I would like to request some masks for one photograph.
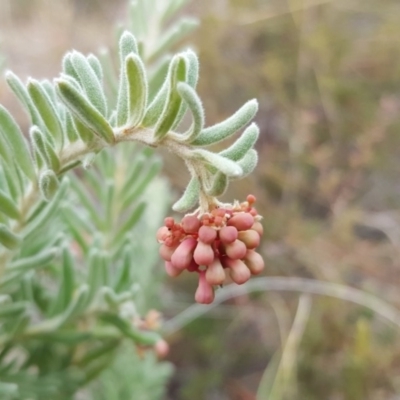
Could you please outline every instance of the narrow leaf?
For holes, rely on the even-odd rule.
[[[142,216],[145,210],[146,206],[146,202],[142,202],[138,204],[138,205],[131,213],[127,220],[126,221],[119,230],[114,239],[114,243],[116,243],[116,244],[121,240],[122,240],[125,234],[134,227],[139,220]]]
[[[154,134],[156,139],[161,140],[165,136],[173,125],[178,115],[182,100],[182,99],[177,90],[177,84],[186,80],[187,61],[183,54],[174,57],[171,63],[169,76],[171,89],[163,110],[159,118],[155,127]]]
[[[17,260],[12,262],[7,269],[7,273],[10,273],[26,271],[42,267],[44,267],[50,263],[54,259],[57,254],[58,250],[55,248],[51,248],[42,251],[42,252],[29,257],[23,258]]]
[[[24,85],[21,81],[15,74],[10,71],[6,72],[6,78],[7,82],[19,100],[23,105],[28,112],[30,116],[32,123],[41,127],[42,121]]]
[[[249,123],[255,115],[258,109],[258,102],[255,100],[251,100],[244,105],[231,117],[220,123],[205,129],[201,133],[192,144],[196,146],[205,146],[219,142],[227,138],[235,133]]]
[[[229,182],[228,177],[224,174],[220,172],[217,172],[214,177],[210,188],[207,188],[206,192],[211,196],[219,196],[223,195],[227,188]]]
[[[60,186],[59,181],[54,171],[50,170],[45,170],[40,174],[39,183],[39,187],[42,194],[42,195],[46,201],[50,201],[53,198],[57,191],[59,187]]]
[[[147,104],[148,89],[147,84],[147,79],[143,63],[137,55],[132,54],[127,57],[125,64],[128,87],[128,124],[132,126],[137,126],[143,119]]]
[[[78,52],[74,51],[71,57],[71,61],[75,70],[78,75],[80,84],[84,91],[90,103],[98,110],[101,115],[107,115],[107,107],[106,100],[103,89],[98,79],[89,62],[84,55]]]
[[[35,178],[35,174],[31,156],[29,150],[28,144],[21,131],[19,127],[11,115],[4,107],[0,105],[0,135],[6,138],[9,145],[12,150],[13,157],[18,160],[18,165],[27,177],[32,180]]]
[[[243,172],[241,167],[235,162],[229,159],[203,149],[199,149],[192,152],[193,155],[203,159],[214,167],[218,170],[225,174],[229,177],[237,177],[242,176]]]
[[[97,109],[86,99],[69,83],[61,79],[57,79],[57,84],[58,92],[62,100],[68,108],[80,121],[97,135],[111,145],[114,141],[114,134],[110,125]]]
[[[183,136],[184,141],[189,143],[195,139],[200,133],[203,128],[204,124],[204,112],[201,100],[193,88],[184,82],[180,82],[178,85],[178,91],[180,95],[188,107],[192,115],[193,119],[193,123],[189,130]]]
[[[58,172],[60,168],[60,161],[53,146],[47,140],[47,139],[41,130],[37,127],[33,126],[30,131],[30,134],[32,145],[35,149],[40,154],[41,158],[49,169],[51,169],[56,172]]]
[[[243,158],[248,151],[253,147],[259,136],[259,130],[258,126],[253,122],[243,133],[236,142],[235,142],[228,148],[220,152],[219,155],[230,159],[234,161],[237,161]]]
[[[200,185],[199,181],[196,177],[192,177],[188,185],[187,186],[185,191],[181,198],[172,206],[173,210],[179,212],[184,212],[188,211],[196,206],[199,200]]]
[[[250,149],[243,158],[238,161],[237,164],[241,167],[243,171],[243,175],[240,177],[243,177],[249,175],[254,170],[257,165],[258,161],[258,155],[255,149]]]
[[[0,189],[0,212],[2,212],[10,218],[17,220],[20,218],[20,213],[18,208],[16,204],[5,192]]]
[[[5,247],[11,250],[15,249],[20,246],[21,240],[20,236],[15,234],[16,233],[11,232],[9,228],[3,224],[0,224],[0,243]]]
[[[88,55],[87,59],[89,63],[96,75],[100,83],[102,83],[103,79],[103,72],[101,64],[99,60],[95,55],[91,54]]]
[[[37,80],[29,79],[27,87],[28,91],[33,101],[34,105],[38,111],[44,124],[52,139],[53,139],[57,149],[61,149],[63,142],[63,137],[62,126],[56,110],[51,100],[42,86]]]

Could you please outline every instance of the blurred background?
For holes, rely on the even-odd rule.
[[[199,18],[201,25],[182,46],[195,48],[200,57],[201,69],[199,88],[209,125],[226,118],[250,98],[258,98],[261,107],[256,119],[262,132],[257,147],[260,157],[258,168],[251,177],[231,184],[225,199],[244,199],[248,193],[255,193],[265,232],[261,251],[266,263],[265,276],[300,277],[347,285],[375,295],[391,305],[400,307],[400,38],[400,2],[396,0],[204,0],[189,2],[184,13]],[[234,297],[166,337],[172,347],[168,359],[176,369],[168,384],[165,399],[218,400],[292,400],[400,400],[400,330],[386,323],[367,308],[325,296],[307,296],[297,293],[268,291]],[[75,0],[0,0],[0,68],[11,69],[21,77],[51,78],[58,75],[63,54],[74,47],[83,52],[97,52],[102,46],[114,46],[116,40],[115,23],[126,19],[127,1]],[[160,297],[165,320],[172,318],[192,304],[196,281],[189,275],[173,281],[167,279]],[[165,154],[165,175],[171,182],[172,197],[177,197],[188,180],[179,161]],[[2,79],[0,83],[0,99],[27,128],[28,121]]]

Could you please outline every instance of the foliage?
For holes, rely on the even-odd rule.
[[[1,378],[0,390],[2,397],[28,399],[72,398],[76,392],[110,366],[123,343],[128,340],[140,347],[158,348],[162,342],[155,325],[141,319],[154,303],[159,287],[152,269],[157,255],[151,237],[164,212],[167,198],[153,199],[152,193],[165,192],[165,183],[157,178],[160,163],[151,150],[131,145],[133,141],[153,147],[165,147],[184,160],[196,185],[190,185],[174,208],[183,211],[194,207],[199,197],[201,212],[218,202],[209,189],[215,186],[215,179],[222,179],[225,187],[229,179],[245,176],[255,167],[257,155],[246,138],[248,130],[226,153],[217,153],[201,148],[221,141],[237,132],[252,119],[257,109],[257,102],[252,100],[224,122],[204,129],[204,112],[196,88],[199,69],[196,54],[190,49],[159,61],[162,56],[193,27],[192,20],[181,19],[153,42],[148,42],[148,25],[158,29],[185,4],[180,0],[131,2],[131,22],[138,36],[124,30],[120,35],[118,50],[120,65],[119,79],[115,79],[110,60],[103,53],[103,65],[93,53],[87,56],[75,51],[66,54],[62,63],[62,73],[54,82],[29,78],[26,84],[10,71],[6,73],[7,82],[30,117],[29,145],[16,121],[5,107],[0,106],[0,183],[0,284],[2,308],[0,312]],[[169,374],[166,367],[156,365],[146,354],[142,372],[148,380],[144,387],[159,387]],[[193,125],[186,131],[178,128],[187,111],[192,115]],[[82,164],[86,170],[76,175],[66,172]],[[155,368],[155,374],[147,376],[145,368]],[[109,95],[105,91],[104,82],[107,78]],[[120,361],[116,361],[110,371],[119,367]],[[250,132],[259,134],[253,124]],[[118,391],[109,396],[121,398]],[[126,378],[129,383],[130,370],[126,370]]]

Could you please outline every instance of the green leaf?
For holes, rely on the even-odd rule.
[[[127,232],[133,228],[142,216],[144,212],[147,205],[147,203],[143,201],[138,204],[127,219],[126,221],[119,230],[114,239],[114,243],[118,244],[124,237]]]
[[[125,320],[119,316],[115,314],[109,313],[101,313],[100,317],[102,321],[110,324],[115,326],[119,330],[127,337],[135,341],[135,343],[148,346],[153,346],[161,338],[159,334],[155,332],[149,331],[140,331],[134,327],[134,325]]]
[[[131,126],[137,126],[143,119],[147,104],[148,89],[147,84],[147,79],[143,63],[138,55],[132,54],[127,57],[125,64],[126,74],[128,86],[128,124]]]
[[[58,178],[54,171],[50,170],[45,170],[41,172],[39,180],[39,186],[41,193],[43,197],[46,201],[50,201],[55,195],[60,186]]]
[[[40,211],[30,223],[24,228],[23,233],[24,238],[26,238],[34,233],[38,229],[44,226],[54,215],[58,210],[62,202],[65,198],[66,192],[69,187],[69,181],[67,177],[64,177],[60,185],[60,187],[51,201],[42,209]]]
[[[57,254],[58,250],[55,248],[48,249],[44,249],[41,253],[33,255],[29,257],[22,258],[15,261],[11,262],[7,269],[7,273],[24,272],[34,269],[44,267],[50,263],[54,259]]]
[[[130,206],[144,191],[153,179],[159,172],[161,167],[161,163],[159,160],[155,160],[150,166],[150,167],[146,172],[142,171],[135,181],[133,185],[131,186],[130,190],[124,190],[125,195],[121,201],[122,209]]]
[[[243,158],[238,161],[237,164],[241,167],[243,171],[243,175],[240,177],[243,177],[248,175],[253,172],[253,171],[257,165],[258,161],[258,155],[257,153],[254,149],[250,149]]]
[[[71,113],[67,111],[66,114],[65,125],[65,129],[68,139],[70,143],[76,142],[80,136],[74,123],[73,117],[72,117]]]
[[[114,134],[112,129],[108,122],[94,106],[86,99],[68,82],[62,79],[56,79],[59,96],[68,108],[81,122],[95,133],[99,138],[103,139],[106,143],[111,144],[114,142]]]
[[[249,123],[255,115],[258,109],[258,101],[254,99],[244,105],[233,115],[231,117],[220,123],[203,130],[197,138],[192,144],[196,146],[205,146],[220,142],[232,135]]]
[[[127,76],[126,67],[126,58],[132,53],[136,55],[138,51],[137,44],[135,37],[129,32],[125,31],[121,36],[119,43],[120,68],[119,87],[118,91],[117,108],[117,125],[122,126],[128,122],[129,112],[129,101]]]
[[[63,142],[63,136],[62,125],[58,116],[56,108],[54,106],[52,101],[42,86],[37,80],[29,79],[27,87],[29,93],[33,102],[41,117],[46,128],[50,135],[51,139],[53,139],[57,149],[62,148]]]
[[[243,158],[248,151],[253,147],[259,136],[259,130],[258,126],[253,122],[243,133],[238,140],[234,143],[228,148],[220,152],[219,155],[230,159],[234,161],[237,161]]]
[[[188,184],[184,193],[180,199],[172,206],[173,210],[179,212],[185,212],[195,207],[199,200],[200,185],[199,181],[196,177],[192,177]]]
[[[16,204],[5,192],[0,189],[0,212],[4,213],[6,215],[10,218],[17,220],[20,218],[20,213],[18,208]]]
[[[72,53],[70,52],[63,57],[62,64],[62,69],[66,75],[67,75],[72,78],[78,83],[79,81],[79,76],[76,71],[72,61]]]
[[[52,171],[58,172],[60,168],[60,161],[52,145],[48,142],[46,137],[41,130],[37,126],[33,126],[30,131],[30,136],[32,145],[37,152],[48,168],[54,170]]]
[[[241,166],[237,163],[229,159],[203,149],[198,149],[193,151],[192,152],[193,156],[200,158],[204,160],[217,169],[229,177],[241,177],[243,173]]]
[[[13,158],[18,160],[18,165],[27,177],[32,180],[35,178],[35,172],[32,160],[27,142],[22,133],[19,127],[13,118],[10,114],[4,107],[0,105],[0,135],[6,139],[9,145],[12,150]]]
[[[64,244],[62,251],[62,268],[61,275],[59,280],[60,284],[56,299],[54,301],[53,305],[52,305],[50,314],[53,315],[60,313],[66,310],[72,299],[73,295],[75,281],[75,277],[74,260],[71,254],[69,249]]]
[[[184,141],[189,143],[194,140],[200,133],[204,126],[204,112],[203,108],[202,103],[195,90],[190,86],[184,82],[180,82],[177,87],[180,95],[184,101],[187,105],[193,117],[193,123],[191,127],[188,132],[183,135]]]
[[[16,75],[9,70],[6,74],[6,78],[7,82],[19,100],[23,105],[28,112],[30,116],[31,120],[34,125],[40,126],[42,125],[42,121],[24,85]]]
[[[191,88],[195,89],[197,84],[199,72],[199,63],[198,59],[196,55],[193,51],[189,49],[184,54],[187,61],[187,75],[186,82]],[[188,106],[187,102],[183,101],[181,105],[177,116],[171,130],[175,130],[179,125],[184,117],[186,113]],[[197,102],[201,102],[199,98],[198,98]]]
[[[99,60],[95,55],[91,54],[88,55],[87,59],[91,67],[100,83],[102,83],[103,79],[103,72],[101,64]]]
[[[103,286],[107,285],[107,282],[105,266],[103,254],[97,248],[92,248],[89,253],[88,266],[88,275],[87,280],[89,291],[87,301],[90,303],[95,297],[99,289]]]
[[[228,177],[224,174],[220,172],[217,172],[213,178],[212,184],[211,187],[206,190],[207,194],[211,196],[219,196],[223,195],[227,188],[229,182]]]
[[[20,302],[16,303],[11,303],[6,305],[2,305],[0,309],[0,319],[9,318],[14,318],[16,317],[23,312],[25,312],[27,307],[27,303],[25,302]]]
[[[1,244],[5,247],[11,250],[15,249],[20,246],[21,241],[21,237],[15,233],[11,232],[9,228],[3,224],[0,224],[0,244]]]
[[[84,55],[78,52],[74,51],[71,57],[71,61],[76,72],[79,78],[79,81],[90,103],[98,110],[101,115],[107,115],[107,105],[105,95],[102,87],[98,79],[89,62]]]
[[[161,115],[158,120],[154,130],[154,135],[156,139],[161,140],[168,132],[173,125],[178,115],[182,100],[177,89],[178,82],[184,82],[187,77],[187,61],[184,55],[181,54],[176,56],[172,59],[168,78],[170,81],[170,92]]]

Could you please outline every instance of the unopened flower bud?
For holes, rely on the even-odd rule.
[[[244,258],[243,257],[243,261],[249,269],[253,275],[255,275],[259,274],[263,271],[264,267],[264,261],[261,255],[255,251],[253,250],[248,250]]]
[[[224,269],[219,259],[220,258],[215,258],[213,262],[209,265],[206,271],[205,275],[207,282],[211,285],[221,285],[224,281],[226,277]]]
[[[159,340],[158,340],[154,346],[154,350],[158,358],[164,358],[168,355],[169,351],[169,346],[167,342],[165,340],[161,339]]]
[[[197,233],[201,225],[201,223],[197,217],[193,215],[188,215],[183,218],[181,223],[184,231],[189,234],[192,234]]]
[[[255,230],[261,237],[263,234],[263,227],[261,223],[262,222],[256,221],[251,228],[253,230]]]
[[[165,261],[165,269],[168,275],[172,277],[175,277],[179,275],[183,272],[183,269],[179,269],[174,266],[173,265],[170,261]]]
[[[244,243],[248,249],[254,249],[259,246],[260,240],[260,235],[254,230],[249,229],[251,230],[241,231],[240,231],[238,235],[238,239]]]
[[[205,273],[206,272],[202,271],[199,274],[199,282],[195,295],[195,301],[201,304],[209,304],[213,302],[214,298],[214,290],[212,286],[208,283],[205,277]]]
[[[169,229],[165,226],[158,228],[156,235],[157,241],[161,243],[168,237],[169,233]]]
[[[246,245],[242,242],[240,240],[236,240],[232,243],[228,244],[224,246],[225,252],[228,257],[232,259],[240,259],[244,257],[247,251]]]
[[[242,212],[239,213],[234,215],[228,220],[227,225],[230,226],[234,226],[236,227],[238,231],[242,231],[250,229],[254,222],[254,217],[248,213]]]
[[[212,263],[214,259],[214,252],[212,247],[208,244],[204,243],[201,241],[199,241],[195,250],[194,253],[193,257],[195,261],[198,265],[206,265],[206,266]]]
[[[204,243],[209,244],[213,243],[217,236],[217,234],[216,230],[211,227],[207,226],[202,226],[199,230],[199,240]]]
[[[225,267],[229,268],[229,273],[233,281],[238,284],[242,284],[246,282],[250,279],[251,273],[250,271],[244,263],[243,261],[239,260],[234,260],[227,257],[223,257],[223,263]]]
[[[192,260],[194,250],[197,244],[196,238],[189,237],[180,243],[171,257],[171,261],[174,267],[182,270],[187,268],[190,264]]]
[[[222,243],[227,244],[233,243],[238,237],[238,233],[237,229],[233,226],[226,226],[222,228],[221,228],[219,232],[219,239],[220,239]]]
[[[176,248],[176,246],[172,247],[165,245],[167,244],[162,244],[159,249],[159,253],[162,258],[166,261],[171,261],[172,254],[173,254]]]

